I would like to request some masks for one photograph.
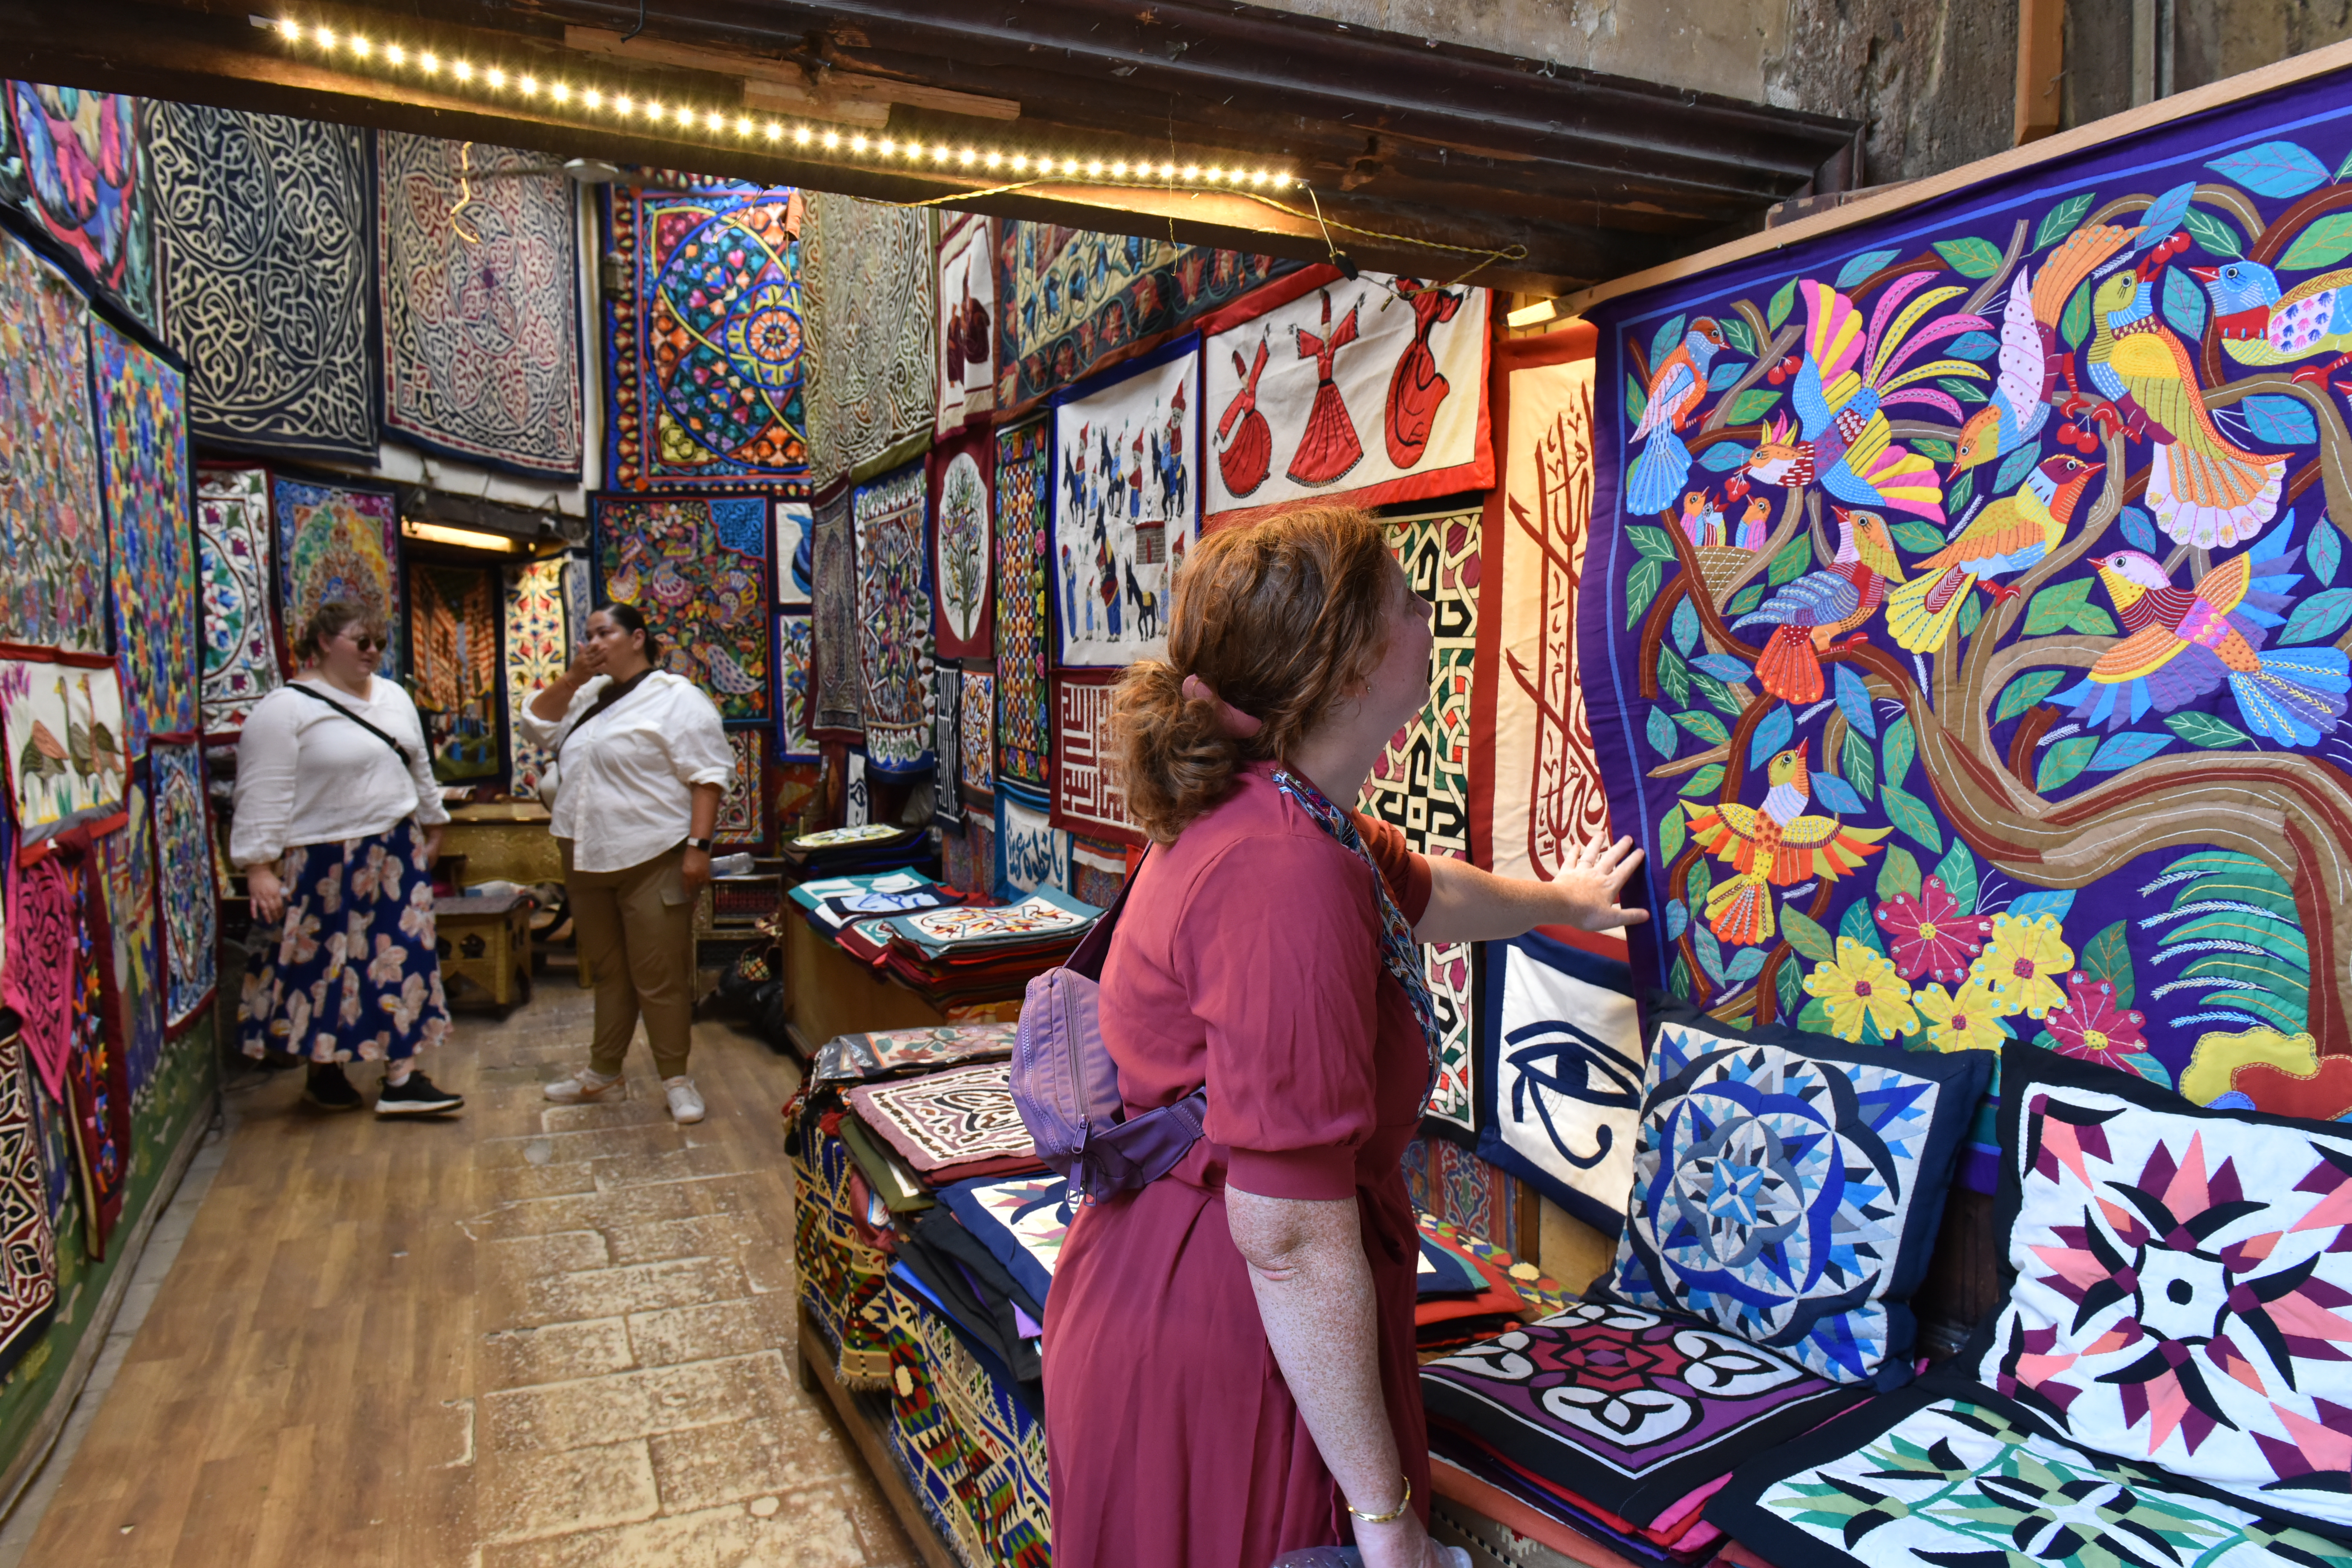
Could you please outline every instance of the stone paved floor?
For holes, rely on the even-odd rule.
[[[55,1489],[25,1562],[47,1564],[402,1563],[469,1568],[911,1564],[915,1558],[835,1415],[796,1381],[790,1177],[775,1114],[795,1083],[792,1067],[726,1024],[698,1025],[695,1070],[712,1113],[699,1127],[674,1127],[643,1048],[633,1055],[626,1100],[558,1108],[539,1089],[583,1059],[588,994],[542,982],[538,1001],[502,1021],[467,1019],[433,1076],[468,1095],[467,1112],[442,1127],[306,1113],[292,1073],[250,1094],[173,1265]]]

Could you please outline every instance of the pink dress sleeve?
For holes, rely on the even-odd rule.
[[[1356,1191],[1356,1152],[1375,1128],[1374,1047],[1379,985],[1383,978],[1368,871],[1360,860],[1318,836],[1275,835],[1238,839],[1204,869],[1187,898],[1176,966],[1206,1035],[1207,1138],[1231,1149],[1228,1184],[1262,1196],[1318,1200],[1348,1199]]]

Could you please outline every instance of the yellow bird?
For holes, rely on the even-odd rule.
[[[1788,887],[1814,879],[1841,877],[1860,867],[1892,828],[1849,828],[1834,817],[1804,814],[1810,800],[1807,741],[1769,759],[1766,771],[1770,788],[1759,808],[1729,802],[1711,806],[1685,801],[1690,835],[1702,849],[1731,866],[1736,874],[1712,887],[1705,909],[1711,929],[1721,942],[1736,945],[1762,942],[1775,935],[1776,924],[1769,885]]]

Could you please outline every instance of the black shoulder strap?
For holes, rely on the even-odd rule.
[[[1109,910],[1096,923],[1074,951],[1065,968],[1090,980],[1099,980],[1113,930],[1143,865],[1148,860],[1150,850],[1148,846],[1145,854],[1124,879],[1119,892]]]
[[[299,681],[288,682],[289,687],[324,704],[381,740],[402,759],[404,766],[413,766],[415,760],[405,746],[393,736],[344,705],[313,688]]]
[[[559,760],[571,740],[593,720],[635,691],[658,667],[651,667],[625,681],[611,681],[594,702],[571,724],[554,748]]]

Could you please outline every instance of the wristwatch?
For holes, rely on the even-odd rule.
[[[685,841],[687,847],[708,853],[714,847],[715,840],[710,837],[690,837]]]

